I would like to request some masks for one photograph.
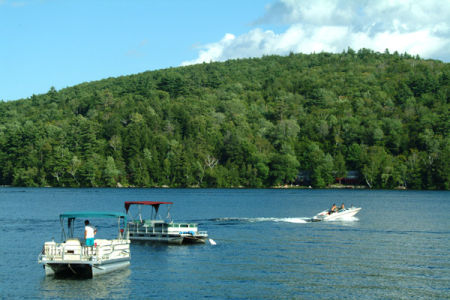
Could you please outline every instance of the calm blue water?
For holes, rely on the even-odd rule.
[[[0,298],[41,298],[54,299],[67,298],[196,299],[200,298],[237,299],[310,299],[314,298],[395,299],[421,298],[428,299],[450,299],[450,192],[331,190],[153,189],[44,189],[0,188]],[[44,271],[36,260],[45,240],[60,239],[59,214],[66,211],[93,210],[122,210],[125,200],[154,200],[175,202],[170,212],[176,221],[194,221],[216,241],[217,245],[170,246],[160,245],[132,245],[132,260],[130,269],[88,280],[58,279],[44,276]],[[354,221],[307,223],[303,220],[341,201],[363,208]],[[96,224],[100,235],[114,230],[107,225]]]

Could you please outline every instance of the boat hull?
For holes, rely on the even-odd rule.
[[[207,236],[192,236],[170,235],[160,235],[140,233],[130,233],[129,239],[132,241],[140,241],[145,242],[164,243],[177,245],[186,244],[206,243]]]
[[[330,214],[327,210],[320,213],[313,217],[312,221],[328,221],[339,220],[349,218],[354,216],[362,209],[360,208],[350,208],[342,211],[340,211]]]
[[[46,263],[44,264],[45,274],[48,276],[77,276],[85,278],[90,278],[123,269],[128,268],[130,264],[130,259],[117,259],[117,260],[99,263],[93,263],[80,261],[66,262],[58,262]]]

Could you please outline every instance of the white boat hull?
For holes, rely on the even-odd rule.
[[[328,221],[344,219],[352,217],[356,215],[361,209],[362,208],[358,208],[352,207],[347,209],[346,209],[336,212],[330,214],[328,210],[323,211],[313,217],[313,221]]]

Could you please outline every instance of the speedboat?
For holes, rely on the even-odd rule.
[[[118,212],[68,212],[60,215],[63,242],[58,243],[54,241],[45,242],[43,249],[38,258],[38,262],[43,265],[46,275],[75,275],[88,278],[126,268],[130,265],[130,241],[128,238],[128,233],[122,229],[126,227],[127,219],[125,214]],[[80,229],[83,225],[75,226],[75,219],[81,219],[113,218],[117,219],[118,232],[118,236],[112,239],[100,239],[94,238],[94,246],[87,246],[83,239],[77,238],[74,234],[75,228]],[[67,219],[67,228],[64,224]]]
[[[358,213],[361,209],[361,208],[354,207],[352,206],[353,207],[341,209],[336,212],[330,212],[329,210],[325,210],[319,213],[312,218],[312,221],[327,221],[338,220],[347,218],[352,217]]]
[[[207,231],[199,231],[197,223],[175,223],[171,220],[169,212],[172,202],[146,201],[127,201],[125,204],[125,209],[130,218],[127,228],[129,233],[129,237],[131,241],[141,241],[158,242],[172,244],[182,244],[205,243],[208,237]],[[167,214],[167,221],[161,219],[158,215],[160,205],[168,205]],[[144,218],[142,214],[142,209],[146,207],[150,207],[150,214],[148,218]],[[137,206],[137,216],[133,217],[131,214],[130,206],[135,205]]]

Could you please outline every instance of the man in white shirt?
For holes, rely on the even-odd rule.
[[[96,229],[89,225],[89,220],[85,220],[85,236],[86,246],[94,246],[94,238],[97,231]]]

